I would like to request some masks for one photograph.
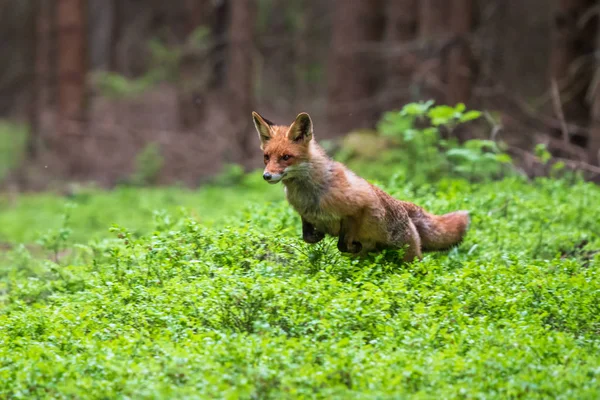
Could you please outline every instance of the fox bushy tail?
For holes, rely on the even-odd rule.
[[[415,224],[421,240],[421,244],[424,251],[446,250],[459,244],[463,239],[468,229],[470,222],[470,217],[468,211],[458,211],[445,214],[440,216],[426,213],[417,220],[412,222]]]

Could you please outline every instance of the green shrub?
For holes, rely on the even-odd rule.
[[[139,78],[130,78],[114,72],[102,71],[94,74],[95,82],[102,95],[115,99],[122,98],[134,97],[141,94],[156,84],[156,83],[153,77],[144,76]]]
[[[377,127],[382,136],[396,140],[398,147],[388,152],[388,156],[397,163],[405,165],[406,175],[416,182],[425,182],[439,179],[445,176],[463,177],[474,181],[500,177],[506,175],[509,171],[512,160],[510,156],[501,150],[500,146],[493,141],[474,139],[461,144],[452,138],[452,133],[458,125],[478,119],[482,113],[473,110],[467,111],[463,103],[453,107],[443,105],[435,106],[430,102],[408,104],[399,112],[387,112]],[[441,134],[442,129],[448,132],[449,139],[444,139]]]
[[[137,96],[157,85],[162,82],[176,82],[179,76],[179,67],[186,48],[195,49],[201,48],[206,45],[206,41],[210,32],[208,28],[204,27],[198,27],[188,36],[185,46],[168,46],[156,37],[148,41],[147,46],[150,57],[150,67],[142,76],[134,78],[130,78],[114,72],[99,72],[94,74],[96,84],[101,93],[105,96],[113,98],[125,98]]]
[[[132,184],[142,186],[156,183],[159,175],[163,167],[164,161],[163,157],[160,152],[160,148],[158,144],[154,143],[148,143],[136,157],[135,160],[134,172],[128,181]]]
[[[226,164],[220,173],[210,179],[210,183],[214,185],[222,187],[238,185],[244,180],[245,176],[245,172],[242,166],[237,164]]]
[[[10,171],[17,167],[25,153],[28,134],[26,126],[7,122],[0,121],[0,183],[5,179]]]

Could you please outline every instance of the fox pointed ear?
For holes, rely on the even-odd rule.
[[[253,119],[254,124],[259,136],[261,143],[261,149],[263,149],[266,144],[272,137],[271,127],[273,124],[272,122],[264,118],[258,113],[253,111],[252,113]]]
[[[309,114],[305,113],[300,113],[290,127],[288,131],[287,135],[289,139],[295,142],[301,142],[308,143],[312,139],[313,135],[313,124]]]

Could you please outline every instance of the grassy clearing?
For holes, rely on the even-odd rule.
[[[600,222],[600,188],[572,177],[528,181],[511,173],[496,181],[485,178],[483,165],[495,177],[506,169],[504,154],[483,152],[477,142],[475,147],[454,150],[447,159],[429,147],[426,163],[403,162],[403,154],[385,152],[378,157],[390,164],[352,162],[358,172],[377,179],[395,197],[415,202],[438,214],[460,208],[472,210],[472,227],[463,244],[447,253],[428,253],[422,262],[402,265],[393,251],[358,261],[339,254],[332,238],[313,246],[302,243],[299,218],[284,201],[281,188],[263,183],[258,172],[229,187],[206,187],[199,190],[122,188],[109,192],[80,190],[68,198],[45,194],[0,200],[0,240],[10,244],[0,260],[0,398],[445,398],[530,398],[597,399],[600,394]],[[444,168],[458,152],[465,161]]]
[[[279,194],[259,192],[259,186],[230,190],[231,205],[224,206],[223,197],[211,197],[211,190],[194,193],[175,189],[119,191],[108,194],[93,193],[72,212],[72,232],[61,246],[72,251],[58,263],[42,259],[21,248],[11,252],[11,263],[0,272],[0,394],[12,397],[104,397],[167,398],[178,397],[277,398],[286,397],[359,398],[417,397],[472,398],[542,397],[565,398],[598,398],[600,312],[598,274],[600,267],[598,221],[600,189],[590,184],[542,179],[531,184],[515,177],[501,181],[474,185],[457,179],[417,187],[392,180],[387,188],[395,196],[417,202],[438,213],[462,207],[474,210],[473,227],[464,243],[452,252],[428,254],[422,263],[399,265],[391,254],[357,262],[338,255],[333,240],[312,247],[301,242],[299,218],[282,201],[266,202]],[[28,198],[13,211],[0,214],[18,219],[37,200],[41,214],[60,214],[57,198]],[[149,209],[191,204],[197,201],[216,217],[208,227],[199,212],[150,213]],[[129,215],[132,224],[114,228],[111,239],[101,239],[101,226]],[[86,233],[97,240],[81,243],[88,219],[98,221]],[[146,211],[138,215],[130,205],[142,203]],[[15,236],[27,237],[28,233],[15,229]],[[236,208],[233,218],[225,215]]]
[[[83,188],[68,196],[62,196],[50,193],[0,197],[0,216],[0,242],[15,244],[35,242],[42,234],[60,228],[66,203],[72,205],[69,225],[72,230],[72,239],[76,242],[82,242],[109,237],[109,227],[114,224],[126,225],[136,234],[147,232],[152,227],[154,214],[158,212],[175,212],[184,208],[205,225],[220,221],[238,211],[248,204],[282,200],[281,188],[265,187],[260,175],[255,174],[247,177],[235,187],[224,187],[208,186],[198,190],[191,190],[183,188],[143,188],[121,187],[111,191]]]

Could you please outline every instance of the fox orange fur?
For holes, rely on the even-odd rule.
[[[431,251],[447,249],[461,242],[469,226],[469,212],[459,211],[439,216],[431,214],[414,204],[398,200],[353,173],[342,164],[329,158],[324,151],[313,139],[313,124],[308,114],[301,112],[290,126],[278,126],[253,111],[253,120],[259,135],[266,165],[263,176],[270,184],[282,182],[285,187],[286,199],[301,216],[303,237],[306,243],[318,243],[327,234],[338,238],[338,249],[343,252],[364,254],[368,252],[386,248],[399,249],[406,246],[405,260],[410,261],[422,257],[422,251]]]

